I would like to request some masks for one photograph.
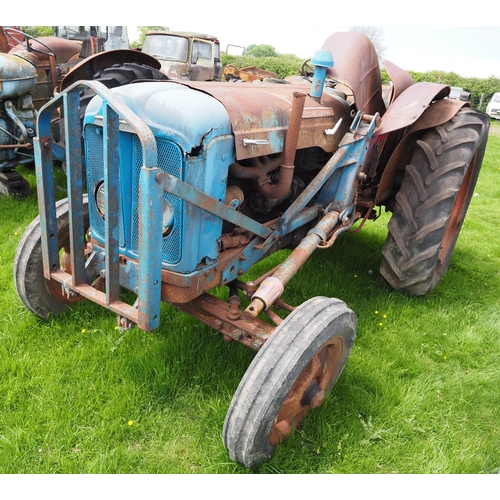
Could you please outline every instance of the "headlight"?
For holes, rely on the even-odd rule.
[[[174,212],[170,204],[164,199],[163,208],[163,237],[167,236],[173,230],[174,222]]]
[[[105,194],[104,181],[101,181],[97,183],[94,192],[95,201],[97,208],[98,211],[104,219],[105,215]]]
[[[169,235],[173,229],[174,223],[174,210],[165,198],[163,203],[162,224],[162,233],[163,237]],[[99,213],[104,219],[105,215],[105,190],[104,181],[100,180],[96,185],[94,190],[94,194],[95,202]]]

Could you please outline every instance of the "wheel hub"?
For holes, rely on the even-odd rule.
[[[284,441],[291,432],[299,427],[308,415],[311,409],[319,407],[323,402],[337,371],[339,360],[342,352],[343,344],[341,337],[336,337],[319,349],[293,385],[277,415],[270,433],[269,440],[270,446],[275,446]]]

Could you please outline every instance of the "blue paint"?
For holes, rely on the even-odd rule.
[[[113,90],[136,115],[148,125],[155,136],[158,149],[158,168],[174,176],[219,202],[224,202],[229,165],[234,161],[234,141],[227,112],[222,104],[209,95],[172,82],[146,82],[118,88]],[[172,232],[161,241],[163,268],[180,273],[190,273],[209,263],[217,261],[219,254],[218,240],[222,231],[222,218],[166,192],[164,198],[174,207],[174,227]],[[138,213],[137,206],[139,173],[143,163],[140,145],[129,132],[122,130],[120,134],[120,147],[119,151],[121,176],[120,199],[122,234],[120,241],[121,253],[132,258],[138,258]],[[102,124],[103,100],[96,96],[88,106],[84,122],[84,137],[87,150],[87,173],[90,192],[103,176],[103,165],[99,155],[92,157],[92,150],[102,147],[103,136],[96,137],[96,131]],[[102,218],[91,206],[91,218],[95,237],[99,242],[104,243],[104,231]]]
[[[161,217],[157,216],[161,214],[163,199],[163,183],[159,181],[160,169],[143,167],[140,176],[140,190],[139,209],[140,213],[139,264],[138,306],[139,326],[145,330],[149,331],[159,326],[160,317],[161,279],[161,255],[158,251],[161,245],[162,231]]]
[[[311,89],[310,96],[316,99],[321,98],[323,91],[325,81],[328,68],[333,67],[334,63],[332,54],[328,51],[324,50],[318,50],[316,52],[311,60],[311,62],[315,67]]]

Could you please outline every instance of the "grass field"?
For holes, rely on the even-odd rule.
[[[345,371],[328,399],[283,446],[279,447],[273,460],[254,473],[341,474],[482,474],[497,473],[500,466],[500,312],[499,301],[500,279],[500,139],[498,123],[494,123],[479,181],[448,272],[439,287],[428,297],[410,298],[380,286],[378,269],[388,220],[386,213],[358,234],[344,234],[329,252],[316,252],[286,289],[284,299],[293,305],[318,294],[341,298],[356,312],[359,324],[357,338]],[[80,303],[69,313],[45,323],[24,309],[15,292],[11,269],[16,247],[25,228],[37,214],[36,194],[26,199],[0,198],[0,217],[3,236],[0,247],[0,473],[177,474],[245,474],[249,471],[230,461],[221,440],[222,425],[231,399],[253,355],[245,346],[226,343],[218,333],[164,303],[161,327],[150,334],[137,329],[118,331],[114,314],[90,303]],[[24,170],[34,189],[34,172]]]

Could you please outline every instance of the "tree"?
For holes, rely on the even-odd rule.
[[[20,30],[31,36],[35,38],[46,36],[53,36],[54,34],[53,30],[51,26],[22,26]]]
[[[385,53],[387,49],[385,42],[385,31],[383,27],[379,26],[354,26],[350,28],[350,31],[363,33],[371,40],[375,48],[380,64],[384,61],[385,57]]]
[[[265,44],[257,45],[253,44],[248,47],[245,52],[245,55],[257,57],[278,57],[279,55],[273,46]]]
[[[138,26],[138,30],[140,31],[139,40],[135,43],[131,45],[142,46],[144,42],[146,34],[149,31],[170,31],[169,27],[167,26]]]

